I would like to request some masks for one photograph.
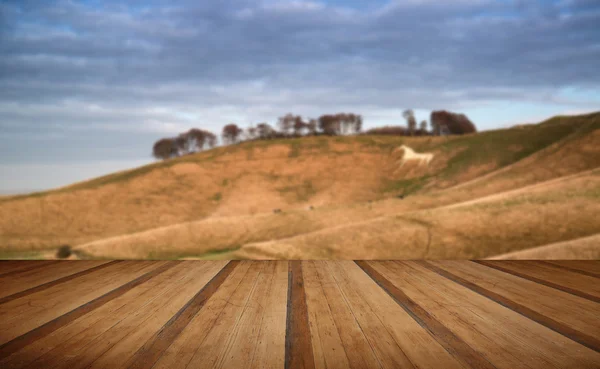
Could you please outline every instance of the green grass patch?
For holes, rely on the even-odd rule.
[[[188,258],[196,258],[206,260],[219,260],[230,259],[231,257],[229,254],[238,250],[241,248],[241,245],[235,245],[226,248],[210,250],[200,254],[196,253],[186,253],[152,252],[149,253],[146,259],[149,260],[176,260]]]
[[[0,259],[9,260],[30,260],[43,259],[42,254],[43,251],[37,250],[29,250],[25,251],[15,250],[0,250]]]
[[[301,202],[306,201],[311,197],[317,193],[316,189],[313,184],[311,180],[306,180],[302,182],[302,184],[286,186],[275,189],[282,194],[287,195],[291,194],[295,195],[296,200]]]
[[[221,201],[222,197],[222,193],[220,192],[215,193],[212,197],[211,195],[210,199],[212,201]]]
[[[429,180],[429,176],[425,176],[417,178],[400,180],[389,180],[385,181],[380,191],[385,194],[390,193],[407,195],[412,194],[422,189]]]

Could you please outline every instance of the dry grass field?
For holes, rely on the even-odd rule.
[[[191,258],[311,258],[320,259],[483,258],[541,249],[550,243],[555,251],[530,254],[550,259],[557,249],[569,248],[568,258],[590,258],[600,246],[593,242],[579,248],[563,242],[591,237],[600,233],[600,113],[595,113],[581,116],[552,118],[542,123],[463,136],[441,137],[399,137],[381,136],[309,137],[297,139],[245,142],[105,176],[46,192],[0,198],[0,258],[52,258],[61,244],[72,245],[76,258],[186,259]],[[419,153],[433,153],[433,159],[428,166],[408,162],[400,168],[401,153],[394,150],[401,145],[407,145]]]

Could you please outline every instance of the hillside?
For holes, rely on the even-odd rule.
[[[600,112],[576,117],[556,117],[538,124],[452,137],[396,137],[384,136],[308,137],[296,139],[246,142],[137,168],[46,192],[0,198],[0,257],[50,256],[59,244],[75,245],[80,257],[167,258],[202,257],[304,257],[319,258],[484,257],[600,233],[600,226],[590,220],[600,217],[598,172],[593,169],[600,167]],[[430,153],[434,156],[428,167],[408,161],[401,167],[403,152],[395,149],[404,144],[419,153]],[[485,205],[464,202],[486,197]],[[557,232],[556,222],[560,222],[567,231]],[[399,193],[408,196],[403,200],[395,199]],[[506,192],[521,188],[523,193]],[[565,220],[564,212],[574,215]],[[283,209],[275,215],[272,209]]]

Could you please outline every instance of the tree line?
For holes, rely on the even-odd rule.
[[[243,129],[233,122],[222,127],[221,140],[224,145],[236,144],[242,141],[264,140],[322,135],[334,136],[359,134],[376,135],[422,136],[433,135],[462,134],[476,132],[475,126],[465,115],[452,113],[445,111],[435,111],[431,113],[429,131],[427,125],[427,121],[423,120],[418,124],[413,110],[408,109],[403,112],[403,116],[406,121],[406,126],[388,126],[372,128],[362,133],[363,119],[361,115],[352,113],[325,114],[316,119],[305,120],[300,116],[289,113],[279,118],[275,128],[265,122],[250,126]],[[217,145],[217,137],[214,133],[201,129],[194,128],[175,137],[159,139],[153,146],[153,156],[158,159],[166,159],[194,153],[213,148]]]

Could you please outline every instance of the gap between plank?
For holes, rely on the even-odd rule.
[[[416,263],[434,272],[483,296],[532,320],[568,338],[597,352],[600,352],[600,340],[570,327],[563,323],[559,322],[536,311],[490,290],[486,289],[448,271],[425,261],[416,261]]]
[[[285,353],[285,369],[315,369],[314,357],[311,340],[305,291],[301,261],[290,261],[288,269],[288,294],[287,307],[286,330]]]
[[[145,368],[147,369],[152,368],[164,353],[217,290],[233,271],[240,262],[236,260],[231,260],[204,286],[156,333],[129,359],[125,367],[139,369]]]
[[[539,260],[535,262],[539,263],[556,268],[567,270],[571,272],[577,273],[588,276],[596,278],[600,278],[600,274],[589,271],[584,270],[564,265],[557,262]]]
[[[431,335],[442,347],[462,364],[468,368],[495,369],[496,367],[477,351],[471,347],[409,297],[402,291],[365,261],[355,261],[356,264],[409,314],[417,323],[431,334]]]
[[[124,294],[139,285],[175,266],[179,262],[175,261],[170,261],[157,268],[152,270],[137,278],[95,299],[78,307],[73,310],[50,321],[0,346],[0,359],[7,357],[26,346],[48,335],[88,313],[102,306],[112,300]]]
[[[74,274],[63,277],[19,292],[0,298],[0,305],[13,300],[19,298],[35,293],[39,292],[74,279],[88,274],[115,264],[122,261],[112,261],[107,263],[106,263],[78,272]]]
[[[550,287],[560,290],[567,293],[593,301],[600,304],[600,297],[597,297],[579,290],[568,287],[536,277],[517,271],[504,267],[498,264],[498,262],[491,262],[484,260],[473,260],[473,262],[492,268],[499,270],[506,273],[510,274]],[[518,262],[511,261],[511,263],[519,263]]]

